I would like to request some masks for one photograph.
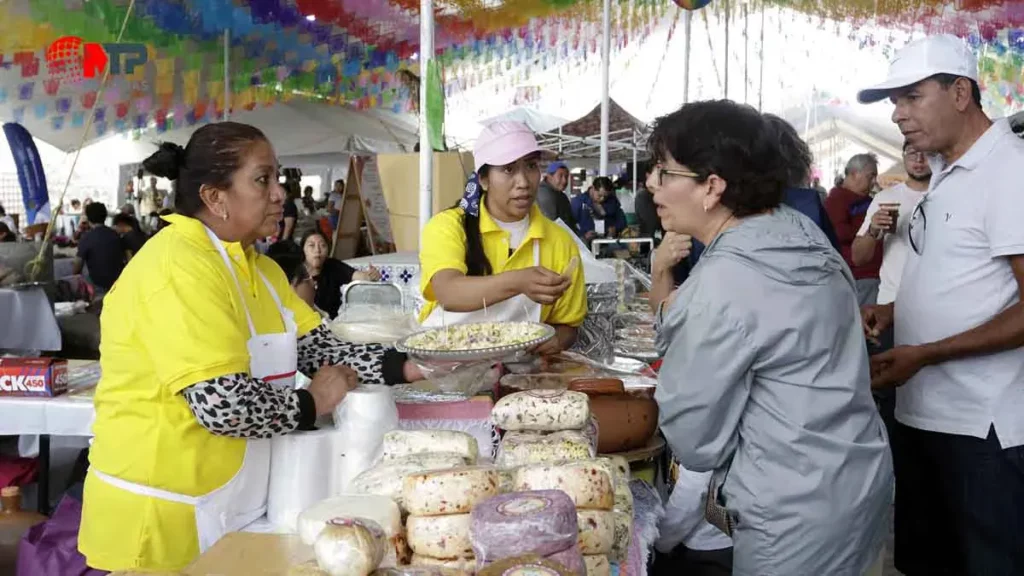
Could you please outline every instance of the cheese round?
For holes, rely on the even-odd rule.
[[[392,499],[382,496],[357,494],[355,495],[344,495],[322,501],[302,512],[298,517],[298,533],[303,542],[308,545],[314,545],[319,535],[333,518],[354,518],[371,520],[382,528],[388,542],[382,562],[382,566],[396,566],[400,559],[399,548],[404,547],[404,534],[400,510]]]
[[[564,492],[553,490],[518,492],[491,497],[475,506],[471,514],[470,536],[474,554],[482,563],[531,553],[546,556],[572,547],[577,541],[578,532],[576,510],[572,501]]]
[[[400,566],[402,567],[383,568],[374,572],[373,576],[461,576],[465,572],[458,570],[453,570],[440,567],[428,566]]]
[[[612,512],[614,520],[614,537],[612,550],[610,554],[611,558],[621,564],[627,559],[629,546],[631,542],[633,526],[633,516],[631,512],[625,512],[618,510]]]
[[[569,495],[578,509],[612,510],[614,498],[611,478],[605,466],[588,461],[580,461],[549,465],[536,465],[523,467],[517,470],[515,488],[520,491],[537,490],[560,490]]]
[[[497,495],[500,479],[496,469],[485,467],[469,467],[413,474],[409,475],[404,479],[402,497],[406,509],[411,515],[428,516],[458,514],[468,514],[476,504],[492,496]]]
[[[613,512],[600,510],[579,510],[577,513],[579,530],[578,535],[578,544],[580,551],[584,554],[609,554],[613,549],[615,533],[615,518]]]
[[[634,507],[633,495],[627,483],[624,484],[620,483],[615,487],[614,494],[614,508],[623,512],[633,513]]]
[[[596,454],[594,447],[586,436],[580,431],[568,430],[544,435],[519,432],[508,432],[501,441],[495,463],[499,468],[509,468],[532,464],[594,458]]]
[[[384,435],[382,449],[384,461],[411,455],[430,453],[455,453],[465,458],[471,464],[475,463],[479,453],[477,441],[473,436],[465,432],[446,430],[395,430]]]
[[[499,428],[509,431],[520,431],[527,430],[552,432],[564,430],[579,430],[586,427],[590,414],[588,397],[583,393],[565,390],[539,389],[513,393],[502,398],[496,403],[491,412],[492,421]]]
[[[361,519],[332,519],[319,534],[313,546],[318,566],[332,576],[367,576],[377,569],[383,558],[387,542],[383,529],[373,521]]]
[[[579,576],[580,573],[568,570],[559,563],[533,554],[507,558],[489,564],[477,572],[477,576]]]
[[[353,481],[351,487],[352,492],[364,494],[372,494],[392,498],[401,508],[404,504],[402,500],[402,487],[404,478],[409,474],[434,470],[447,469],[465,466],[468,462],[465,457],[454,453],[429,453],[406,456],[383,462],[357,476]]]
[[[577,546],[573,545],[571,548],[548,556],[547,559],[556,562],[575,574],[586,574],[586,569],[582,554]]]
[[[585,555],[583,557],[587,576],[611,576],[611,567],[608,557],[604,555]]]
[[[476,571],[476,561],[473,557],[467,558],[439,559],[421,555],[413,554],[411,561],[411,566],[424,567],[439,567],[458,571],[463,573],[472,574]]]
[[[409,544],[415,554],[435,558],[462,558],[474,556],[470,538],[470,525],[471,521],[469,513],[443,516],[409,516],[406,525],[406,537]]]

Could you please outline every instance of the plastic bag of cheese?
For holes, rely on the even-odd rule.
[[[404,547],[404,535],[400,511],[396,503],[389,497],[363,494],[340,496],[321,501],[299,514],[298,519],[298,533],[303,542],[308,545],[314,545],[318,537],[331,520],[337,518],[354,518],[371,520],[383,529],[388,543],[381,566],[394,566],[398,564],[399,555],[398,550]]]
[[[465,432],[446,430],[394,430],[384,435],[382,451],[382,460],[386,461],[411,455],[431,453],[453,453],[462,456],[471,464],[475,463],[479,454],[478,446],[475,437]]]
[[[456,514],[440,516],[408,516],[406,527],[407,540],[414,554],[436,558],[461,558],[473,555],[470,536],[470,514]]]
[[[388,543],[384,530],[374,521],[365,519],[337,518],[330,520],[317,537],[313,547],[317,563],[320,568],[332,576],[367,576],[377,569],[383,558]]]
[[[583,557],[587,576],[611,576],[611,566],[608,557],[605,555],[585,555]]]
[[[421,472],[459,467],[467,465],[467,460],[464,456],[453,453],[430,453],[410,455],[382,462],[357,476],[352,482],[351,491],[356,493],[380,495],[394,499],[400,507],[404,505],[402,498],[402,484],[405,477],[410,474]]]
[[[553,432],[565,430],[579,430],[586,427],[590,416],[588,397],[584,393],[565,390],[539,389],[513,393],[502,398],[496,403],[491,412],[492,422],[498,427],[507,431],[532,431]]]
[[[438,567],[458,571],[461,573],[472,574],[476,572],[476,562],[474,558],[458,558],[440,559],[414,554],[411,561],[411,566],[434,567]]]
[[[466,572],[441,567],[429,566],[403,566],[391,568],[383,568],[374,572],[373,576],[462,576]]]
[[[614,502],[614,494],[612,476],[606,463],[592,460],[526,466],[516,470],[515,489],[520,491],[533,490],[560,490],[569,495],[578,509],[612,510]]]
[[[578,510],[578,547],[583,554],[609,554],[613,549],[615,534],[615,519],[614,512],[601,510]]]
[[[558,490],[540,490],[504,494],[487,499],[475,506],[471,514],[470,537],[474,554],[480,562],[489,562],[531,553],[546,556],[568,549],[576,543],[578,531],[576,508],[569,496]]]
[[[612,512],[613,516],[614,530],[613,543],[611,551],[609,555],[611,559],[621,564],[626,561],[632,537],[633,523],[633,511],[625,512],[617,509]]]
[[[521,556],[503,559],[490,564],[477,572],[477,576],[534,575],[567,576],[579,576],[580,572],[569,570],[560,563],[547,559],[535,554]]]
[[[575,574],[586,575],[586,567],[583,556],[575,544],[572,547],[559,553],[553,554],[547,557],[548,560],[556,562]]]
[[[531,464],[593,458],[596,454],[595,448],[587,437],[580,431],[569,430],[548,434],[543,434],[528,432],[507,432],[501,441],[495,463],[500,468],[508,468]]]

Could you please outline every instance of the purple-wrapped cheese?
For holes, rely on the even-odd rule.
[[[578,523],[575,505],[568,495],[559,490],[520,491],[499,495],[485,500],[474,507],[471,514],[470,537],[473,550],[478,562],[484,563],[531,553],[546,556],[575,547],[578,535]]]
[[[572,547],[566,550],[547,556],[547,559],[556,562],[571,571],[577,574],[583,575],[587,574],[587,570],[584,558],[577,545],[573,545]]]

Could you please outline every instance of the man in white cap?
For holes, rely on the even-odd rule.
[[[865,329],[875,336],[893,322],[896,348],[872,358],[873,387],[897,386],[896,431],[893,441],[896,469],[896,568],[908,575],[1024,575],[1024,323],[1024,224],[1024,193],[1017,172],[1024,163],[1024,141],[1014,136],[1006,119],[991,121],[981,109],[977,59],[964,43],[953,36],[932,36],[908,45],[897,53],[885,82],[859,93],[863,104],[887,99],[896,104],[892,117],[911,147],[928,154],[933,174],[928,191],[914,209],[909,227],[911,250],[894,304],[864,309]]]

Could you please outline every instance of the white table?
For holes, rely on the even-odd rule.
[[[61,335],[51,304],[42,287],[32,287],[23,289],[14,289],[4,288],[0,289],[0,316],[3,320],[0,324],[0,349],[60,351],[61,347]]]

